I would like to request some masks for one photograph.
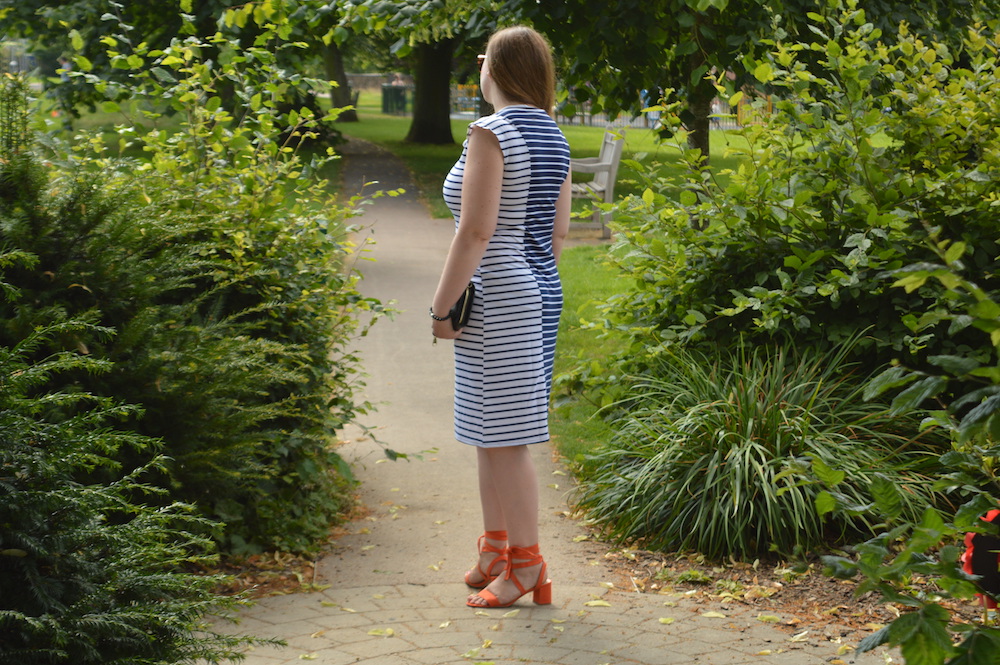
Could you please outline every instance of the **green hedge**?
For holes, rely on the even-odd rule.
[[[318,547],[346,504],[351,472],[334,450],[336,430],[369,406],[359,396],[361,368],[349,345],[382,306],[356,291],[357,275],[346,269],[344,258],[354,250],[346,223],[358,203],[336,204],[318,174],[324,160],[302,161],[293,146],[320,122],[307,110],[278,110],[293,88],[308,89],[313,83],[278,70],[278,54],[296,46],[280,39],[280,26],[262,26],[253,46],[218,34],[207,44],[191,38],[155,53],[121,44],[113,66],[134,69],[131,90],[102,80],[78,60],[78,74],[113,99],[128,97],[138,115],[116,128],[122,144],[143,158],[113,157],[98,136],[85,136],[71,149],[48,138],[36,146],[22,121],[3,127],[6,140],[0,162],[0,245],[32,257],[30,262],[8,268],[7,280],[20,298],[0,305],[0,345],[13,349],[37,328],[77,319],[111,331],[78,330],[53,337],[36,357],[71,350],[112,364],[105,374],[73,371],[52,379],[49,389],[87,392],[140,407],[120,426],[161,443],[166,460],[152,482],[169,491],[170,499],[193,503],[205,516],[225,523],[224,547],[237,553],[273,549],[303,551]],[[24,118],[23,85],[15,83],[5,91],[6,117]],[[144,467],[157,452],[142,447],[117,454],[126,470]],[[157,130],[166,109],[177,131]],[[109,100],[104,109],[126,115],[126,109]],[[115,481],[115,476],[96,471],[96,480]],[[236,115],[231,109],[234,98],[246,107]]]

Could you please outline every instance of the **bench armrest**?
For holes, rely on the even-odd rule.
[[[572,159],[571,164],[571,171],[579,173],[597,173],[610,171],[610,163],[582,163]]]

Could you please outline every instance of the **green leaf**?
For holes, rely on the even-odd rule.
[[[863,393],[863,399],[869,401],[887,391],[907,384],[913,381],[921,375],[906,368],[901,366],[894,366],[884,371],[870,381],[866,386]]]
[[[867,636],[858,643],[857,651],[861,653],[867,652],[884,644],[887,642],[889,634],[889,626],[887,626]]]
[[[684,190],[680,192],[679,198],[679,202],[684,206],[688,207],[696,205],[698,201],[697,196],[695,193],[689,190]]]
[[[937,376],[928,376],[908,387],[892,400],[892,412],[901,413],[920,408],[924,401],[940,392],[947,384],[947,379]]]
[[[945,260],[949,265],[957,261],[964,255],[966,248],[966,243],[958,241],[952,244],[945,253]]]
[[[892,519],[899,517],[902,513],[903,509],[903,505],[902,498],[896,485],[882,474],[877,474],[873,479],[870,485],[870,489],[876,506],[885,517]]]
[[[836,470],[830,467],[822,460],[818,458],[813,458],[811,466],[813,472],[820,481],[829,487],[835,486],[843,482],[846,474],[841,470]]]
[[[825,490],[821,490],[815,497],[814,502],[817,512],[821,517],[836,510],[837,504],[835,498],[830,493]]]
[[[77,29],[72,29],[69,34],[71,45],[74,50],[79,51],[84,48],[84,41],[81,35]]]
[[[762,62],[755,67],[753,71],[754,78],[763,83],[768,83],[774,80],[775,76],[773,69],[770,63]]]
[[[953,651],[948,626],[949,613],[941,607],[933,603],[924,606],[920,610],[904,614],[889,625],[889,641],[899,645],[907,665],[942,665]]]
[[[91,61],[83,55],[78,55],[73,58],[76,65],[79,70],[83,71],[88,72],[93,70],[93,65]]]
[[[980,366],[979,362],[973,358],[949,355],[936,355],[928,358],[929,363],[938,367],[950,374],[959,377],[969,374],[975,370]]]

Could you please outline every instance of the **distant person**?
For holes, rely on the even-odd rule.
[[[454,434],[459,442],[477,447],[478,478],[484,533],[479,540],[477,565],[464,576],[468,586],[482,590],[468,597],[467,605],[479,608],[508,607],[529,592],[536,604],[551,604],[551,582],[538,543],[538,478],[528,446],[549,441],[548,417],[556,336],[563,298],[556,265],[570,224],[569,145],[553,119],[555,80],[551,48],[542,35],[527,27],[510,27],[493,34],[481,59],[481,91],[495,112],[470,124],[462,155],[445,179],[444,197],[456,220],[456,230],[430,310],[434,337],[455,340]],[[447,314],[471,280],[477,286],[469,321],[463,329],[455,330]]]
[[[72,64],[64,55],[58,58],[58,65],[57,73],[59,74],[61,81],[66,82],[70,80],[69,72],[72,72]]]

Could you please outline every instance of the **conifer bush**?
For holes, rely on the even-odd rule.
[[[377,315],[382,305],[357,293],[358,275],[346,268],[344,258],[353,251],[348,224],[359,202],[336,203],[318,174],[325,158],[302,159],[294,148],[319,120],[309,110],[278,109],[292,88],[310,89],[312,82],[278,67],[278,52],[298,47],[286,40],[288,19],[258,5],[246,20],[260,21],[251,39],[223,29],[235,19],[227,12],[219,33],[204,41],[190,36],[154,52],[127,32],[106,38],[113,67],[132,70],[132,87],[103,79],[78,57],[74,74],[108,97],[104,110],[119,113],[118,140],[134,157],[124,157],[98,135],[79,134],[71,148],[49,137],[36,143],[23,120],[0,156],[0,243],[33,257],[32,263],[11,268],[7,281],[23,295],[16,303],[0,304],[0,345],[14,347],[33,329],[67,319],[86,321],[109,331],[80,330],[52,337],[39,356],[71,350],[111,364],[101,375],[75,370],[53,378],[49,389],[79,390],[138,406],[119,426],[162,443],[164,458],[149,480],[170,493],[162,500],[191,502],[205,517],[224,522],[223,546],[238,554],[269,549],[305,551],[318,547],[347,503],[350,470],[334,450],[337,430],[369,406],[358,396],[362,369],[350,343]],[[156,453],[142,446],[117,452],[125,472],[146,467]],[[11,118],[30,116],[22,88],[5,95]],[[115,475],[102,468],[94,473],[112,482]]]
[[[214,563],[215,544],[209,536],[216,527],[187,506],[167,500],[151,506],[144,500],[165,491],[148,484],[155,467],[164,463],[155,440],[121,430],[118,422],[133,415],[135,407],[75,390],[50,390],[60,375],[75,372],[100,373],[111,371],[110,363],[70,351],[46,354],[59,338],[81,338],[108,333],[84,322],[67,319],[32,331],[12,347],[0,346],[0,661],[4,665],[91,665],[193,662],[199,659],[215,663],[235,658],[258,639],[223,635],[204,623],[205,615],[231,616],[238,599],[215,596],[221,577],[184,572],[186,566]],[[16,289],[3,281],[9,271],[30,267],[35,258],[17,251],[0,254],[0,281],[9,304],[18,304]],[[117,458],[129,449],[147,451],[151,456],[148,465],[123,474]],[[117,477],[114,482],[86,481],[103,470]]]

